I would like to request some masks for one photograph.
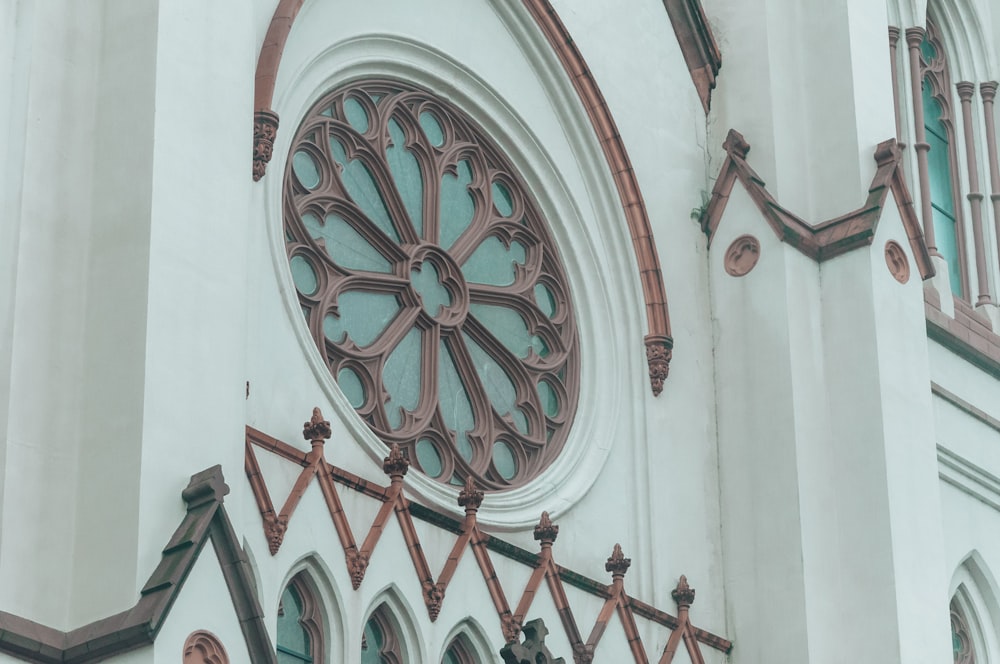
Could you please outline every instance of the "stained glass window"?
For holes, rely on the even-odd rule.
[[[408,661],[402,649],[392,620],[386,605],[382,604],[368,619],[365,624],[362,640],[361,664],[404,664]]]
[[[317,662],[321,659],[320,631],[316,622],[316,611],[315,604],[307,589],[300,579],[294,579],[285,589],[279,602],[276,647],[278,664],[299,664]]]
[[[551,463],[566,439],[578,396],[579,352],[572,303],[562,262],[539,208],[510,160],[469,116],[431,93],[404,82],[365,79],[329,93],[310,110],[294,138],[285,176],[285,238],[292,276],[309,329],[333,376],[360,416],[386,444],[398,443],[415,467],[441,482],[460,486],[469,475],[483,488],[497,490],[525,484]]]

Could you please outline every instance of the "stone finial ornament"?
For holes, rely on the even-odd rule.
[[[383,471],[392,478],[401,478],[406,475],[410,464],[409,460],[403,455],[398,444],[394,443],[391,448],[388,456],[383,459]]]
[[[479,509],[484,498],[484,492],[477,489],[475,484],[471,475],[466,478],[465,484],[458,496],[458,505],[465,508],[467,513],[474,512]]]
[[[545,644],[545,637],[549,632],[542,619],[535,619],[524,624],[522,628],[525,640],[521,643],[510,643],[500,650],[504,664],[564,664],[564,658],[554,658]]]
[[[278,115],[271,110],[257,110],[254,116],[253,178],[255,182],[260,180],[266,174],[266,167],[272,156],[274,142],[279,122]]]
[[[685,575],[681,575],[676,588],[670,593],[677,604],[679,608],[685,609],[691,606],[695,598],[695,590],[689,586]]]
[[[611,556],[607,560],[605,566],[606,571],[612,573],[613,577],[623,577],[631,565],[631,559],[625,557],[620,544],[616,543]]]
[[[303,436],[305,440],[317,443],[321,443],[325,440],[330,438],[332,434],[330,422],[323,419],[323,415],[318,407],[314,407],[311,419],[303,424]]]
[[[549,516],[548,512],[544,511],[541,516],[539,523],[534,527],[534,539],[541,542],[544,545],[548,544],[551,545],[557,538],[559,530],[559,526],[552,523]]]

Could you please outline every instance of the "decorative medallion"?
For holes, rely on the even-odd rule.
[[[735,277],[742,277],[751,271],[758,262],[760,255],[760,245],[758,239],[751,235],[742,235],[734,240],[727,249],[724,260],[724,266],[727,273]]]
[[[908,259],[905,252],[899,243],[893,240],[889,240],[885,246],[885,258],[889,271],[896,280],[903,284],[907,283],[910,277],[910,267]]]
[[[545,221],[518,172],[485,132],[461,111],[427,91],[399,81],[367,80],[350,84],[323,97],[309,112],[293,140],[284,180],[284,222],[287,253],[306,324],[337,383],[363,420],[389,446],[396,444],[415,467],[439,481],[461,487],[471,476],[479,488],[497,490],[523,485],[549,466],[563,446],[577,405],[579,352],[572,302],[562,263]]]

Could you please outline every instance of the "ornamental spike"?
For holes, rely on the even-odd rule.
[[[623,577],[631,564],[631,558],[625,558],[620,544],[616,543],[614,547],[612,555],[608,558],[605,567],[607,572],[611,572],[613,577]]]
[[[311,419],[303,424],[303,437],[308,441],[322,444],[325,440],[330,438],[332,434],[331,426],[329,421],[324,420],[322,413],[318,407],[314,407],[312,413]]]

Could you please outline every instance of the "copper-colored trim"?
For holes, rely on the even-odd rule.
[[[205,630],[198,630],[189,635],[185,642],[183,649],[184,664],[229,664],[230,660],[223,645],[217,636]]]
[[[716,78],[722,63],[721,54],[703,9],[699,0],[663,0],[677,40],[706,114],[710,111],[711,94],[716,85]]]
[[[969,183],[969,192],[967,196],[971,207],[973,236],[976,261],[978,291],[977,306],[992,303],[993,299],[989,288],[983,232],[982,207],[983,195],[979,188],[978,161],[973,129],[972,98],[975,91],[975,84],[964,81],[956,85],[961,101]]]
[[[636,253],[647,314],[648,332],[645,338],[652,390],[655,396],[662,390],[662,381],[668,371],[673,347],[667,302],[660,264],[646,208],[629,158],[614,121],[597,84],[571,37],[548,0],[522,0],[558,57],[578,94],[596,133],[617,187]],[[255,111],[267,111],[269,116],[259,116],[262,124],[272,121],[276,132],[278,117],[270,108],[280,60],[289,32],[303,0],[281,0],[273,16],[258,60],[255,83]],[[254,172],[263,174],[266,163],[262,157],[269,149],[256,139],[254,149],[255,163]],[[262,125],[260,131],[262,136],[266,133]],[[273,146],[273,131],[269,140]]]
[[[902,172],[901,151],[893,138],[883,142],[876,147],[875,158],[878,167],[864,205],[849,214],[815,224],[808,223],[781,206],[767,190],[763,181],[746,160],[750,145],[739,132],[731,129],[723,146],[727,153],[707,207],[701,219],[702,227],[708,236],[710,246],[723,215],[732,189],[737,181],[741,183],[778,238],[816,261],[820,262],[872,243],[887,197],[891,191],[898,208],[922,279],[927,279],[935,274]]]
[[[622,139],[597,83],[573,40],[548,0],[522,0],[561,61],[581,100],[597,134],[617,187],[633,241],[646,305],[648,332],[646,340],[652,392],[657,396],[662,389],[662,380],[657,378],[668,371],[673,345],[671,335],[667,300],[663,284],[662,273],[650,223],[638,183]],[[656,346],[660,352],[650,353],[650,346]],[[658,363],[655,373],[653,363]]]
[[[938,255],[935,242],[930,191],[928,152],[931,146],[927,143],[922,95],[922,70],[920,48],[925,32],[923,27],[906,28],[905,34],[908,48],[910,67],[910,85],[914,118],[915,141],[918,163],[918,176],[921,198],[920,200],[924,234],[928,250],[933,255]]]
[[[252,664],[276,664],[275,652],[263,620],[263,614],[255,593],[249,563],[223,506],[223,498],[229,491],[218,465],[192,476],[189,484],[181,495],[187,506],[186,515],[163,550],[160,562],[141,591],[139,600],[133,608],[66,633],[0,610],[0,651],[27,661],[43,664],[81,664],[103,660],[153,643],[165,621],[191,570],[210,539],[214,548],[240,624]]]
[[[466,548],[471,548],[498,615],[505,643],[515,642],[543,579],[547,584],[577,662],[587,661],[611,614],[618,612],[637,663],[646,662],[638,655],[644,651],[633,618],[637,615],[674,631],[682,624],[678,619],[649,605],[628,597],[623,590],[623,578],[629,564],[618,546],[605,567],[612,575],[612,585],[606,585],[557,565],[551,555],[558,529],[544,513],[535,531],[535,537],[540,543],[540,554],[531,554],[481,531],[476,518],[483,494],[468,482],[459,495],[459,503],[466,511],[465,519],[459,524],[427,508],[412,504],[404,497],[402,479],[409,465],[396,447],[385,460],[384,469],[391,479],[390,487],[381,489],[323,461],[326,468],[317,474],[320,481],[329,481],[331,496],[337,496],[336,484],[343,484],[383,503],[361,550],[356,553],[367,561],[372,554],[390,514],[395,512],[416,575],[423,589],[424,601],[432,621],[437,618],[446,596],[446,591]],[[309,464],[308,455],[248,426],[246,433],[248,478],[259,505],[267,504],[267,489],[254,457],[256,448],[265,449],[302,466]],[[433,577],[413,521],[414,515],[436,526],[448,528],[459,535],[437,579]],[[572,583],[575,587],[605,600],[610,613],[599,620],[585,644],[565,592],[564,583]],[[513,614],[490,555],[491,550],[533,567],[533,571]],[[696,650],[699,642],[726,653],[733,647],[731,642],[714,634],[688,626]],[[350,531],[346,514],[331,507],[330,512],[343,520],[334,524],[339,533]],[[354,584],[356,590],[363,580],[363,571]],[[345,545],[345,557],[350,567],[350,552]]]
[[[986,135],[987,151],[990,171],[991,191],[991,201],[993,209],[997,243],[998,256],[1000,256],[1000,164],[998,160],[997,136],[995,118],[994,101],[998,87],[998,82],[980,83],[980,91],[983,101],[983,106],[986,125]]]
[[[889,38],[892,90],[893,94],[894,116],[896,132],[896,139],[901,148],[903,147],[901,126],[902,127],[899,93],[898,74],[898,65],[897,46],[901,32],[900,28],[893,26],[889,26],[888,30]]]

